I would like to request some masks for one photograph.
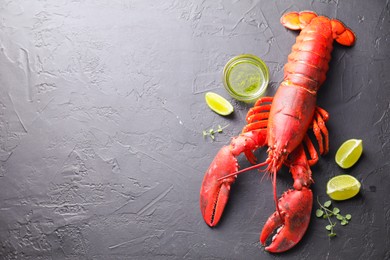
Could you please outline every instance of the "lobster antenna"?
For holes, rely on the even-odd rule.
[[[269,163],[269,162],[268,158],[265,162],[254,165],[238,171],[228,174],[222,177],[218,178],[218,181],[234,176],[251,170],[259,168]]]
[[[281,220],[284,222],[284,218],[281,213],[279,207],[279,205],[278,201],[279,203],[277,196],[276,178],[276,171],[273,171],[272,174],[273,174],[272,178],[273,176],[273,179],[272,183],[273,181],[274,198],[276,209],[277,212]]]

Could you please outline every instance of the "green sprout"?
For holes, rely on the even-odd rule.
[[[336,207],[331,208],[331,204],[332,204],[330,200],[326,201],[322,204],[320,203],[318,198],[317,196],[317,201],[320,207],[320,208],[316,210],[316,217],[321,218],[327,219],[329,223],[329,224],[325,226],[326,230],[330,231],[329,232],[328,237],[333,237],[337,235],[334,231],[334,227],[336,226],[336,222],[332,222],[332,217],[335,216],[337,220],[339,220],[341,225],[343,226],[347,225],[352,218],[351,214],[346,214],[345,216],[340,214],[340,209]]]
[[[212,128],[208,130],[203,130],[203,137],[207,137],[208,136],[213,140],[215,140],[215,134],[218,133],[222,133],[225,128],[229,126],[227,125],[223,127],[222,128],[219,124],[218,127],[215,131],[213,128]]]

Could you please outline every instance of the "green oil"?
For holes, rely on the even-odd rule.
[[[258,65],[254,63],[245,61],[247,62],[239,62],[233,65],[230,70],[228,76],[228,80],[231,90],[238,95],[243,96],[249,96],[256,95],[263,87],[263,83],[264,75],[262,69],[258,67]]]

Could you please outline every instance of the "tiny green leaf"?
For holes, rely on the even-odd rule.
[[[323,218],[329,218],[333,215],[330,213],[329,214],[325,214],[324,213]]]
[[[324,211],[320,210],[322,209],[317,209],[316,212],[316,216],[318,217],[322,217],[324,215]]]
[[[204,130],[202,131],[203,137],[211,136],[209,137],[213,140],[215,140],[215,134],[217,133],[221,133],[223,132],[223,128],[224,129],[229,125],[227,125],[223,127],[222,128],[219,124],[218,127],[216,130],[212,128],[208,129],[209,130]]]
[[[344,216],[340,214],[340,209],[336,207],[332,207],[332,203],[330,199],[323,204],[322,205],[317,196],[317,201],[320,208],[316,210],[316,216],[322,218],[327,219],[329,224],[325,226],[325,229],[329,231],[328,237],[333,237],[337,235],[334,231],[334,229],[337,224],[337,222],[332,222],[332,217],[336,217],[340,222],[341,225],[343,226],[347,225],[352,217],[349,213],[344,218]]]

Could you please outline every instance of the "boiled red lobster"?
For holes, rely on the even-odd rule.
[[[323,109],[316,106],[317,91],[325,80],[331,55],[333,40],[342,45],[349,46],[354,45],[356,35],[339,21],[322,16],[310,11],[285,13],[281,18],[281,23],[286,27],[293,30],[301,30],[293,47],[287,63],[284,68],[284,78],[274,97],[264,97],[259,99],[249,111],[246,118],[247,124],[240,135],[232,139],[229,145],[222,147],[212,162],[205,174],[200,191],[200,208],[205,221],[210,227],[218,224],[228,199],[231,186],[241,172],[267,165],[266,170],[272,177],[276,210],[268,219],[260,235],[260,241],[263,245],[269,241],[269,237],[276,232],[270,244],[264,250],[276,253],[288,250],[297,244],[304,235],[309,224],[313,201],[313,194],[309,187],[313,182],[310,167],[318,161],[319,156],[313,143],[308,134],[308,129],[312,130],[318,143],[319,154],[324,154],[328,152],[329,146],[328,131],[324,123],[328,120],[328,113]],[[289,167],[294,182],[293,189],[286,191],[278,200],[276,189],[276,174],[283,165]],[[268,146],[268,158],[262,163],[257,164],[253,151],[263,146]],[[254,166],[238,171],[238,163],[236,157],[242,153]]]

